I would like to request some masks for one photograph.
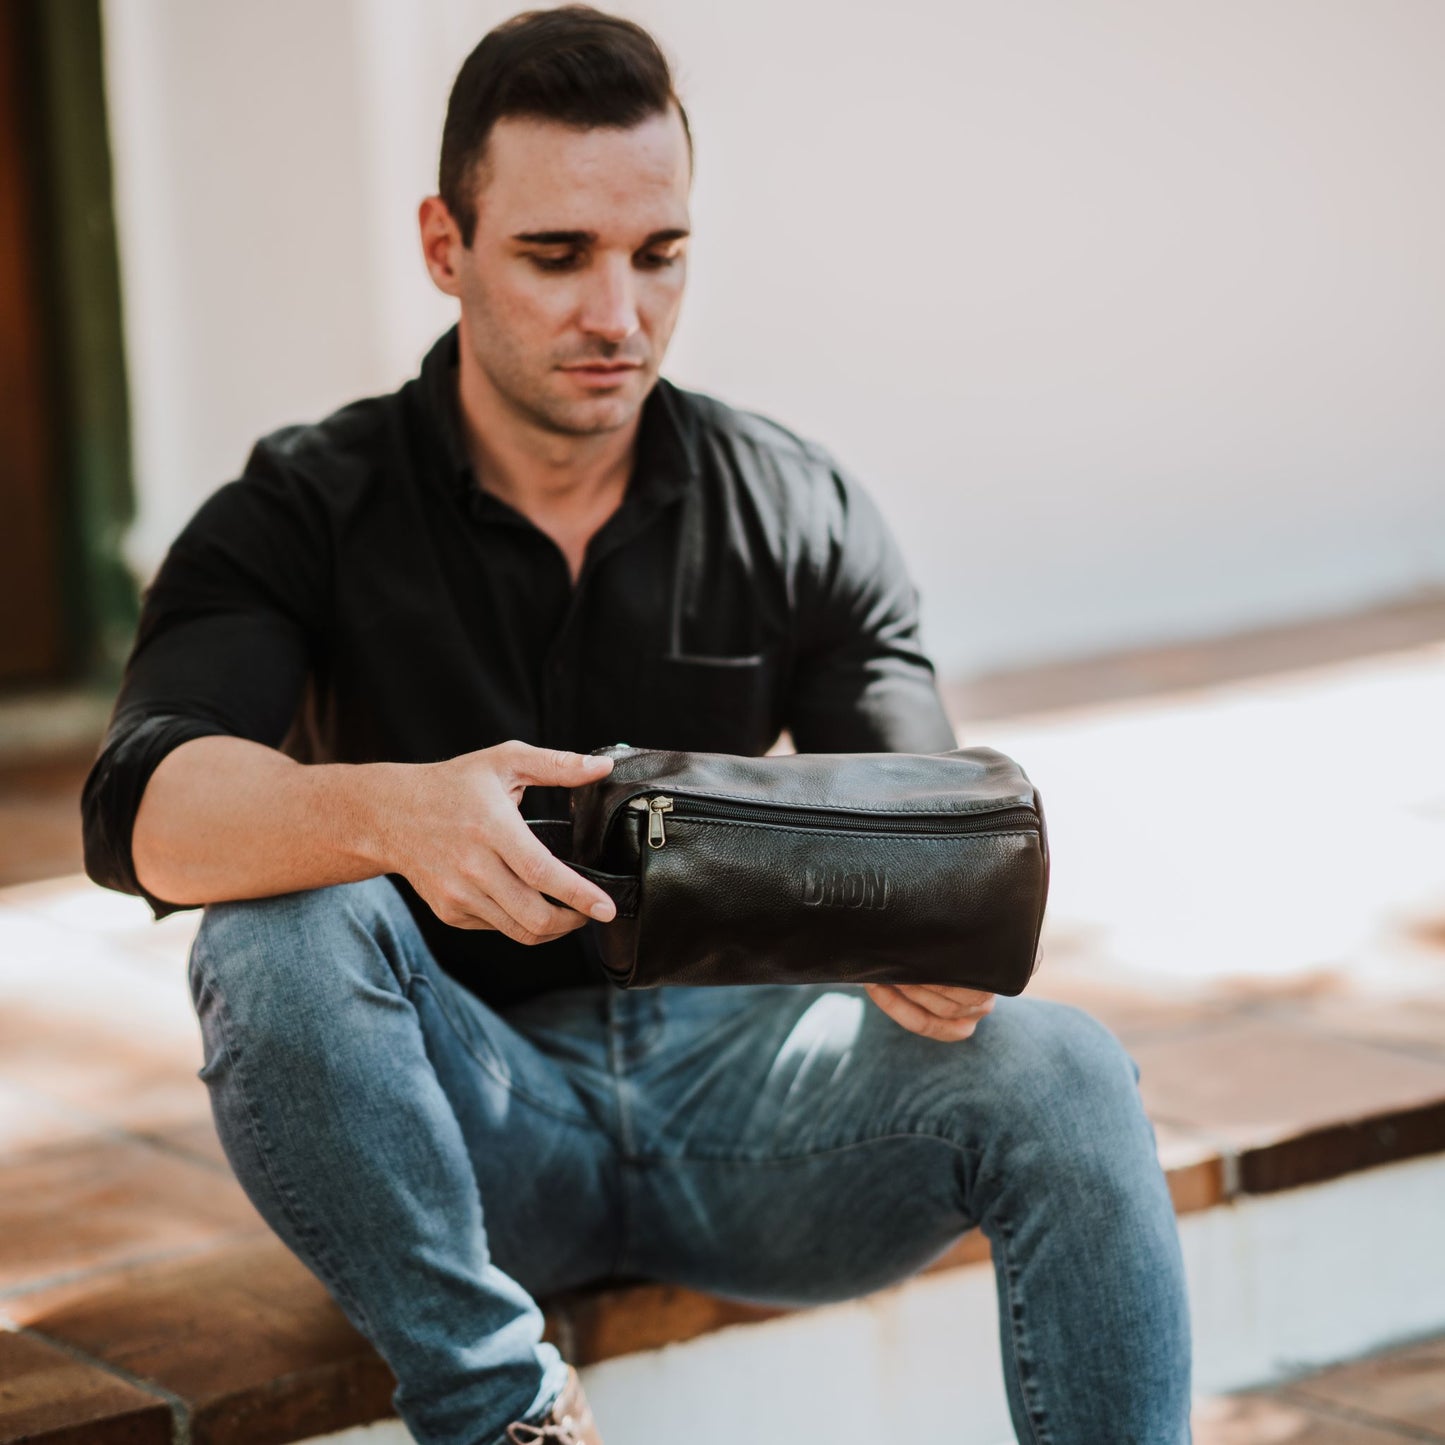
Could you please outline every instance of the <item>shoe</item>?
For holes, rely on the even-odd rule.
[[[566,1383],[546,1415],[536,1424],[515,1422],[507,1426],[507,1439],[514,1445],[563,1445],[603,1445],[577,1371],[569,1364]]]

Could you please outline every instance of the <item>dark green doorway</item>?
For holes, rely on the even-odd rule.
[[[120,541],[133,512],[120,292],[104,90],[99,0],[0,0],[0,693],[113,683],[134,628],[137,589],[121,558]]]

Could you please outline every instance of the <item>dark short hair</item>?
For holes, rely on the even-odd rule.
[[[439,193],[459,226],[464,244],[471,245],[476,225],[475,177],[494,123],[506,116],[526,116],[578,127],[631,127],[676,105],[692,155],[692,142],[686,114],[675,92],[669,64],[653,37],[636,23],[583,4],[567,4],[555,8],[519,13],[493,28],[465,59],[451,90],[443,132],[439,169]]]

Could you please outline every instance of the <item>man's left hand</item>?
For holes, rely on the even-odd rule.
[[[873,1002],[904,1028],[923,1036],[943,1041],[955,1041],[969,1038],[981,1020],[992,1010],[996,997],[994,993],[955,987],[927,985],[898,985],[869,983],[864,986]]]

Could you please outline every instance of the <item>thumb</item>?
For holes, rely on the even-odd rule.
[[[538,785],[571,787],[604,778],[612,769],[611,757],[582,754],[566,750],[538,748],[517,739],[507,745],[511,755],[507,761],[514,780]]]

